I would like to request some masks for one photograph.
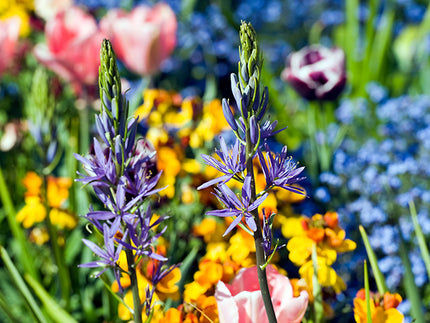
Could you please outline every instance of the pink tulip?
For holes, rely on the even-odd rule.
[[[20,19],[14,17],[0,22],[0,75],[10,66],[13,61],[14,57],[16,53],[18,40],[19,36],[20,23]]]
[[[48,21],[45,28],[45,34],[48,45],[38,44],[33,51],[37,59],[60,76],[74,85],[76,91],[79,91],[82,85],[94,85],[97,81],[100,58],[99,52],[101,43],[103,36],[98,27],[94,17],[88,14],[78,7],[72,7],[65,11],[58,13],[53,19]]]
[[[135,8],[129,13],[119,9],[111,10],[102,20],[100,24],[107,38],[109,38],[118,57],[125,65],[130,70],[141,75],[149,75],[158,71],[162,62],[169,57],[175,47],[176,41],[177,20],[175,15],[171,8],[165,3],[158,3],[152,8],[145,6],[139,6]]]
[[[256,323],[254,322],[264,323],[268,322],[267,316],[260,290],[257,274],[257,266],[241,269],[234,279],[231,285],[219,281],[216,288],[215,295],[217,301],[219,314],[220,323]],[[270,265],[266,267],[268,283],[273,305],[278,322],[287,323],[297,323],[301,322],[306,310],[308,303],[308,295],[306,291],[302,291],[299,297],[293,297],[293,288],[288,278],[278,273],[274,267]]]

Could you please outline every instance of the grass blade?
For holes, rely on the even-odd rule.
[[[369,280],[368,273],[367,262],[365,259],[364,264],[364,273],[365,293],[366,307],[367,319],[367,323],[372,323],[371,309],[370,304],[370,297]]]
[[[410,302],[411,306],[411,316],[418,322],[425,322],[424,317],[422,310],[422,304],[420,295],[414,279],[414,275],[411,268],[411,264],[408,256],[408,252],[403,239],[400,229],[399,230],[400,241],[399,244],[399,251],[400,257],[405,268],[405,271],[403,279],[403,286],[405,290],[407,298]]]
[[[427,271],[427,275],[430,280],[430,256],[425,237],[418,222],[417,214],[414,202],[410,200],[409,205],[410,212],[412,219],[413,223],[421,254],[423,260]]]
[[[385,283],[385,279],[382,273],[379,268],[377,261],[377,258],[371,246],[366,233],[363,227],[360,224],[359,228],[366,250],[372,270],[374,274],[378,290],[381,295],[384,295],[388,290]]]
[[[17,269],[14,265],[7,252],[1,245],[0,248],[0,255],[14,283],[24,298],[30,308],[32,313],[37,321],[43,323],[48,323],[42,312],[40,308],[34,298]],[[28,273],[27,276],[31,277]]]
[[[30,275],[26,274],[24,276],[27,282],[32,288],[43,304],[46,312],[54,322],[63,323],[77,323],[77,321],[59,305],[56,301],[52,299],[48,292]]]

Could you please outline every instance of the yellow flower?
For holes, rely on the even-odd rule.
[[[401,296],[398,294],[391,294],[387,291],[382,298],[378,294],[370,293],[370,310],[372,321],[372,323],[399,323],[403,322],[404,316],[396,308],[402,300]],[[365,298],[365,293],[363,288],[357,294],[353,302],[354,304],[354,318],[357,323],[367,323],[367,306]]]
[[[52,224],[55,225],[61,229],[68,228],[66,229],[71,229],[75,228],[77,224],[77,220],[75,216],[72,214],[68,212],[59,209],[54,208],[50,210],[49,217],[51,221]]]
[[[228,124],[225,119],[222,115],[222,108],[220,100],[214,100],[204,105],[203,110],[203,115],[200,120],[197,126],[190,134],[190,140],[189,145],[193,148],[197,148],[202,147],[205,142],[211,142],[216,134],[220,133],[223,130],[228,129]]]
[[[339,283],[338,276],[335,271],[328,263],[326,258],[321,257],[317,257],[317,275],[319,284],[324,287],[332,287]],[[308,286],[312,289],[312,279],[314,271],[312,259],[304,264],[300,267],[299,272],[300,276],[305,280]]]
[[[156,286],[156,292],[159,297],[162,301],[167,300],[165,299],[170,298],[173,300],[178,300],[180,295],[179,294],[179,288],[177,285],[181,278],[181,273],[180,269],[176,267],[161,280]]]
[[[31,242],[32,242],[38,245],[42,245],[49,240],[49,235],[46,229],[44,228],[40,228],[36,227],[31,230],[29,238]]]
[[[33,0],[7,0],[5,1],[1,1],[0,8],[0,20],[5,20],[12,17],[18,17],[20,21],[20,36],[25,37],[30,34],[30,12],[34,9],[34,5]]]
[[[71,178],[57,178],[50,176],[47,180],[47,195],[49,207],[58,208],[67,200],[69,193],[69,189],[72,184]]]
[[[227,256],[226,254],[227,244],[226,242],[212,242],[207,244],[205,256],[201,259],[206,259],[210,260],[214,262],[218,262],[222,263],[226,260]]]
[[[196,302],[199,296],[203,295],[206,293],[207,289],[206,287],[195,281],[189,283],[184,286],[184,292],[183,296],[185,302],[192,303]]]
[[[281,227],[281,231],[283,236],[287,238],[292,238],[290,237],[296,236],[305,235],[305,233],[302,225],[303,217],[287,217],[283,215],[280,214],[275,217],[275,222],[277,220]]]
[[[16,220],[22,224],[24,228],[28,228],[32,226],[36,223],[42,222],[46,216],[46,211],[45,207],[41,201],[39,197],[34,196],[30,196],[25,198],[25,206],[17,213]]]
[[[177,176],[181,169],[181,164],[179,160],[179,156],[175,150],[169,147],[162,147],[158,149],[157,158],[157,168],[164,171],[160,179],[158,186],[161,187],[168,185],[165,189],[160,192],[160,195],[165,196],[169,198],[173,198],[175,191],[176,176]]]
[[[211,218],[206,218],[201,221],[200,224],[193,226],[192,232],[197,236],[203,236],[205,243],[213,242],[222,241],[222,235],[225,231],[225,224],[217,220],[213,217],[209,217]],[[206,249],[209,250],[209,244]]]

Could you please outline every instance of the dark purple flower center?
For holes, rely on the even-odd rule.
[[[314,71],[309,74],[309,77],[314,81],[322,85],[326,83],[328,80],[324,72],[320,71]]]
[[[304,55],[301,67],[306,65],[310,65],[315,63],[323,59],[323,57],[319,51],[310,51]]]

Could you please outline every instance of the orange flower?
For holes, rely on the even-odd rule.
[[[67,200],[69,193],[69,188],[71,187],[72,183],[71,179],[62,177],[58,178],[52,177],[54,176],[49,176],[47,180],[47,195],[49,207],[58,208]]]
[[[42,180],[36,173],[31,171],[32,172],[28,172],[22,181],[22,182],[25,187],[27,191],[26,190],[25,196],[39,196],[41,191]]]
[[[396,308],[402,300],[401,296],[398,294],[391,294],[387,291],[382,298],[379,294],[370,293],[370,309],[372,321],[374,323],[399,323],[403,322],[404,316]],[[354,316],[357,323],[367,323],[367,306],[365,298],[365,294],[364,289],[357,292],[356,297],[354,300]]]

